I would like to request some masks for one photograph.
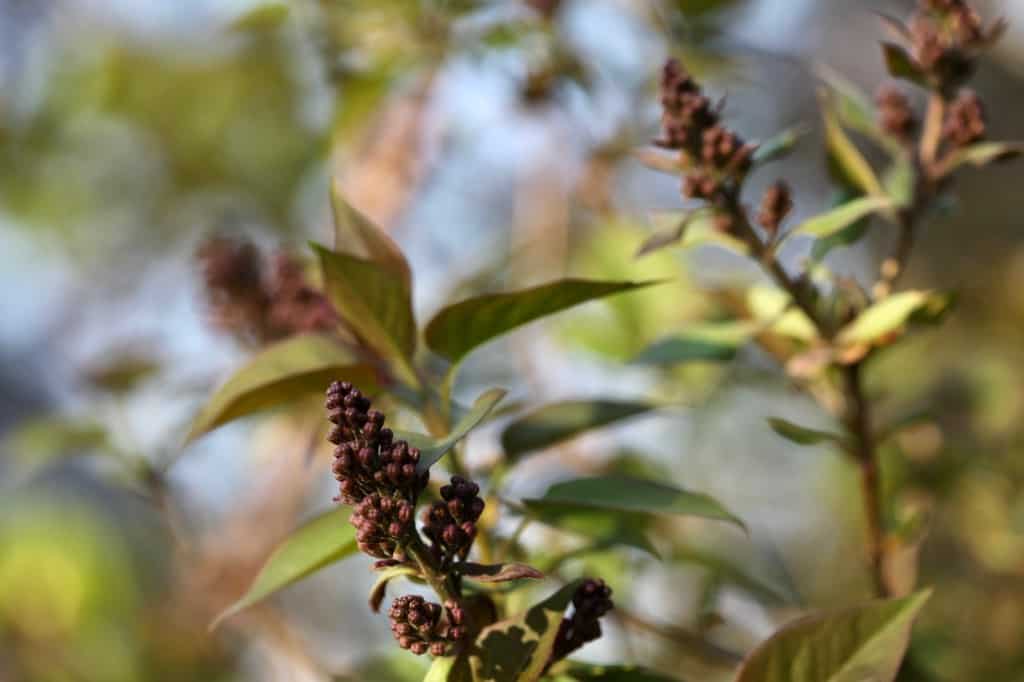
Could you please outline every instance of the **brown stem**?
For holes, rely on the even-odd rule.
[[[459,592],[454,585],[450,575],[444,574],[435,564],[432,556],[417,534],[408,544],[405,549],[417,564],[423,577],[442,601],[453,601],[457,603],[461,603]]]
[[[845,419],[847,427],[854,439],[852,451],[860,470],[861,489],[868,536],[868,554],[875,592],[878,597],[886,597],[891,594],[885,577],[885,533],[883,521],[883,503],[875,439],[872,430],[870,407],[862,382],[862,362],[843,367],[843,375],[846,398]]]

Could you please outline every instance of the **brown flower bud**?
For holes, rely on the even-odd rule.
[[[770,235],[777,232],[781,224],[793,207],[790,190],[787,184],[780,180],[769,186],[764,193],[758,215],[758,221]]]
[[[963,147],[983,139],[986,133],[986,125],[984,107],[978,95],[974,91],[966,90],[961,92],[949,107],[943,128],[943,135],[947,142],[956,147]]]

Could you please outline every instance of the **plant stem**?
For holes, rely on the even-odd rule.
[[[423,544],[417,533],[405,548],[407,552],[417,564],[423,577],[442,601],[453,601],[460,603],[460,596],[449,576],[444,575],[435,565],[427,549]]]

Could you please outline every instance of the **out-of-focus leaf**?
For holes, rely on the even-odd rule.
[[[865,344],[872,344],[905,325],[913,314],[927,305],[933,294],[923,291],[904,291],[892,295],[870,306],[860,313],[857,318],[844,327],[837,336],[837,341],[842,345]]]
[[[377,579],[371,589],[369,594],[368,601],[371,611],[375,613],[379,612],[382,603],[386,595],[386,590],[389,582],[396,578],[406,576],[418,576],[418,570],[408,566],[394,566],[385,569],[379,574]]]
[[[435,441],[427,435],[404,432],[396,432],[396,436],[405,440],[421,451],[420,460],[417,467],[421,474],[426,471],[485,419],[506,394],[506,390],[495,388],[487,391],[479,396],[469,410],[452,429],[448,435],[439,441]]]
[[[883,184],[886,194],[898,208],[909,206],[913,199],[916,177],[913,162],[909,154],[901,151],[895,158],[883,176]]]
[[[684,169],[680,160],[680,156],[678,151],[671,151],[654,148],[640,148],[633,150],[632,155],[643,165],[653,170],[673,175],[681,175]]]
[[[58,458],[90,454],[100,452],[109,447],[109,439],[107,429],[99,423],[57,415],[51,415],[33,418],[23,421],[8,432],[0,442],[0,450],[11,466],[4,477],[17,483],[33,476]]]
[[[891,16],[881,12],[874,12],[874,14],[880,18],[883,24],[895,38],[908,42],[912,42],[913,36],[905,23]]]
[[[813,243],[811,253],[811,259],[816,262],[822,261],[833,249],[851,245],[860,240],[867,231],[870,221],[868,216],[827,237],[816,239]],[[838,188],[834,193],[829,202],[831,208],[838,207],[862,196],[858,191],[847,188]]]
[[[119,354],[113,360],[96,364],[88,368],[83,375],[86,381],[94,388],[114,394],[122,394],[130,391],[160,370],[161,364],[153,357],[140,353],[130,352],[125,354]]]
[[[662,231],[657,232],[643,242],[637,250],[636,257],[638,258],[657,251],[677,243],[682,239],[688,227],[695,218],[703,212],[697,211],[690,211],[682,215],[673,227]]]
[[[476,682],[535,682],[539,680],[550,656],[563,615],[581,581],[576,580],[568,584],[546,599],[519,616],[490,625],[481,631],[470,654],[470,662]]]
[[[736,677],[736,682],[889,682],[894,679],[906,649],[913,620],[929,597],[929,592],[921,592],[903,599],[877,600],[838,612],[816,614],[787,625],[754,650],[743,663]]]
[[[761,165],[784,158],[792,151],[800,140],[808,132],[805,126],[794,126],[760,143],[753,156],[752,161],[754,165]]]
[[[618,476],[600,476],[572,480],[552,485],[542,498],[523,500],[529,509],[532,503],[541,502],[574,505],[583,509],[599,509],[644,514],[693,516],[730,522],[745,529],[743,522],[708,495],[679,489],[662,483]]]
[[[374,261],[400,278],[408,291],[412,291],[412,276],[410,266],[400,248],[385,232],[347,202],[337,184],[332,182],[331,200],[335,232],[335,250]]]
[[[929,87],[927,75],[903,47],[889,42],[882,42],[882,49],[888,73],[893,77],[907,80],[925,88]]]
[[[620,545],[636,548],[655,557],[659,556],[658,551],[651,542],[647,534],[647,528],[650,524],[651,516],[638,513],[630,513],[614,510],[586,507],[570,502],[551,501],[542,498],[523,501],[530,517],[560,531],[582,536],[594,541],[596,548]]]
[[[337,310],[366,343],[388,360],[396,361],[408,380],[414,380],[415,376],[409,365],[415,349],[417,332],[411,301],[412,292],[401,276],[376,261],[363,259],[346,253],[334,252],[314,243],[313,247],[320,259],[326,292]]]
[[[947,172],[968,164],[980,167],[991,163],[1018,157],[1024,152],[1024,143],[1018,142],[982,142],[954,152],[944,166]]]
[[[884,194],[882,187],[873,169],[843,129],[836,113],[834,98],[826,92],[819,97],[825,129],[826,144],[832,159],[848,181],[869,195],[880,196]]]
[[[861,89],[838,72],[823,65],[818,65],[815,72],[829,88],[831,104],[835,114],[842,123],[860,132],[874,136],[879,134],[876,123],[874,107],[870,99]]]
[[[518,291],[486,295],[466,300],[443,308],[427,325],[425,335],[428,346],[437,353],[455,363],[477,347],[524,324],[570,308],[582,303],[660,283],[655,281],[641,282],[606,282],[575,279],[565,279]]]
[[[757,332],[757,325],[749,322],[726,322],[701,324],[690,326],[679,335],[657,341],[646,349],[632,361],[637,364],[662,366],[693,362],[727,362],[734,358],[738,349],[752,338]]]
[[[285,340],[271,346],[254,356],[216,391],[194,421],[185,444],[226,423],[262,410],[282,405],[298,398],[323,392],[332,380],[342,378],[368,386],[375,384],[374,372],[351,351],[332,338],[318,335],[304,335]]]
[[[471,562],[464,562],[456,565],[456,570],[463,576],[477,582],[491,583],[504,582],[526,579],[539,580],[544,578],[544,574],[532,567],[522,564],[514,563],[485,565]]]
[[[768,418],[768,423],[775,433],[791,442],[801,445],[812,445],[824,442],[834,442],[842,445],[844,441],[843,436],[829,432],[804,427],[780,418]]]
[[[269,2],[257,6],[246,12],[234,20],[231,24],[231,29],[237,31],[268,31],[279,28],[287,19],[291,10],[286,3],[278,2]]]
[[[468,657],[463,655],[456,657],[443,657],[435,658],[422,682],[477,682],[469,665]]]
[[[822,238],[831,236],[846,228],[864,217],[892,206],[890,199],[886,197],[875,196],[856,199],[809,219],[786,234],[786,238],[795,235],[801,235]]]
[[[552,682],[682,682],[680,679],[634,666],[605,666],[574,662],[569,662],[559,667],[550,678]]]
[[[689,547],[676,547],[670,559],[677,562],[695,564],[703,567],[721,579],[767,601],[777,604],[796,604],[800,602],[799,596],[788,586],[778,585],[753,571],[750,566],[743,566],[737,561],[710,551]]]
[[[332,509],[310,520],[295,530],[277,547],[264,564],[251,586],[241,598],[218,615],[211,625],[211,630],[228,618],[307,576],[356,552],[355,530],[338,510]]]
[[[645,402],[602,400],[580,400],[548,404],[516,420],[506,427],[501,436],[502,445],[508,458],[515,461],[522,453],[546,448],[592,429],[598,428],[654,410],[656,406]]]
[[[743,242],[716,229],[712,212],[704,209],[700,209],[679,215],[660,216],[658,222],[663,223],[671,219],[673,225],[659,229],[639,246],[636,253],[638,258],[677,244],[682,248],[691,248],[702,245],[717,245],[742,255],[748,254],[748,248]]]
[[[770,332],[806,342],[811,342],[817,339],[817,331],[814,325],[801,310],[793,306],[791,299],[784,291],[774,287],[757,285],[750,288],[747,295],[747,304],[753,317]]]

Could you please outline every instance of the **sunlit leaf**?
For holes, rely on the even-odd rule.
[[[582,509],[594,509],[646,514],[694,516],[729,522],[745,528],[743,522],[708,495],[684,490],[663,483],[619,476],[602,476],[576,479],[552,485],[542,498],[523,500],[527,507],[536,502],[552,503],[575,506]]]
[[[417,468],[421,473],[426,471],[438,461],[487,417],[506,394],[506,390],[494,388],[487,391],[479,396],[469,410],[443,439],[436,441],[425,435],[406,432],[396,432],[397,436],[407,441],[421,451],[420,460]]]
[[[273,407],[282,405],[304,396],[322,393],[333,379],[346,379],[369,387],[375,383],[374,372],[350,350],[331,337],[317,335],[304,335],[288,339],[271,346],[254,356],[216,391],[196,418],[187,437],[186,443],[230,421]]]
[[[346,253],[335,252],[314,243],[313,247],[320,259],[326,292],[337,310],[366,343],[386,359],[396,361],[410,380],[409,363],[415,350],[417,331],[412,308],[411,291],[402,278],[376,261],[363,259]]]
[[[477,582],[491,583],[504,582],[526,579],[539,580],[544,578],[544,574],[532,567],[520,563],[491,564],[487,565],[469,562],[464,562],[456,565],[456,570],[463,576]]]
[[[791,442],[801,445],[812,445],[824,442],[833,442],[843,444],[844,438],[840,435],[829,432],[804,427],[780,418],[769,418],[768,423],[775,433]]]
[[[743,663],[736,677],[737,682],[893,682],[905,652],[913,620],[929,597],[929,592],[922,592],[903,599],[873,601],[838,612],[815,614],[787,625],[754,650]]]
[[[849,202],[807,220],[787,234],[787,238],[794,235],[812,236],[818,238],[828,237],[833,235],[861,219],[871,214],[892,206],[891,200],[886,197],[863,197]]]
[[[655,405],[645,402],[602,400],[579,400],[548,404],[508,425],[502,434],[501,441],[507,457],[514,460],[523,453],[546,448],[592,429],[598,428],[657,409]]]
[[[991,163],[1015,158],[1024,153],[1024,143],[1016,142],[983,142],[955,151],[944,164],[944,168],[949,172],[963,165],[985,166]]]
[[[247,591],[241,598],[218,615],[210,627],[214,628],[226,619],[259,602],[263,599],[329,565],[357,552],[354,528],[338,510],[332,509],[310,520],[291,533],[271,554]]]
[[[884,175],[883,184],[886,194],[897,207],[907,207],[912,203],[915,188],[916,174],[913,161],[909,153],[901,153],[896,156]]]
[[[817,65],[816,74],[828,85],[830,105],[835,114],[842,123],[860,132],[874,136],[879,134],[876,123],[874,106],[870,99],[859,87],[837,71],[823,65]]]
[[[752,160],[755,165],[761,165],[784,158],[794,149],[799,141],[808,132],[805,126],[797,126],[785,130],[759,144],[753,156]]]
[[[780,289],[770,286],[755,285],[748,290],[747,303],[752,316],[773,333],[810,343],[816,339],[818,334],[815,326],[804,312],[794,306],[788,294]]]
[[[654,148],[640,148],[633,150],[632,155],[643,165],[653,170],[674,175],[681,175],[684,169],[680,159],[680,155],[678,151],[671,151]]]
[[[825,129],[826,145],[832,158],[847,180],[853,185],[859,188],[869,195],[880,196],[884,194],[883,189],[873,169],[856,146],[843,129],[838,119],[833,98],[826,93],[819,97]]]
[[[660,282],[606,282],[575,279],[565,279],[518,291],[486,295],[470,299],[445,307],[427,325],[425,335],[428,347],[453,362],[457,362],[472,350],[496,337],[537,319],[565,310],[585,302],[653,285]]]
[[[407,290],[412,291],[412,274],[407,260],[398,245],[379,227],[345,200],[341,190],[336,182],[332,182],[331,199],[335,233],[335,250],[373,261],[399,277]]]
[[[874,343],[905,325],[913,314],[928,304],[931,294],[923,291],[907,291],[894,294],[868,307],[838,333],[837,338],[838,343],[846,345]]]

